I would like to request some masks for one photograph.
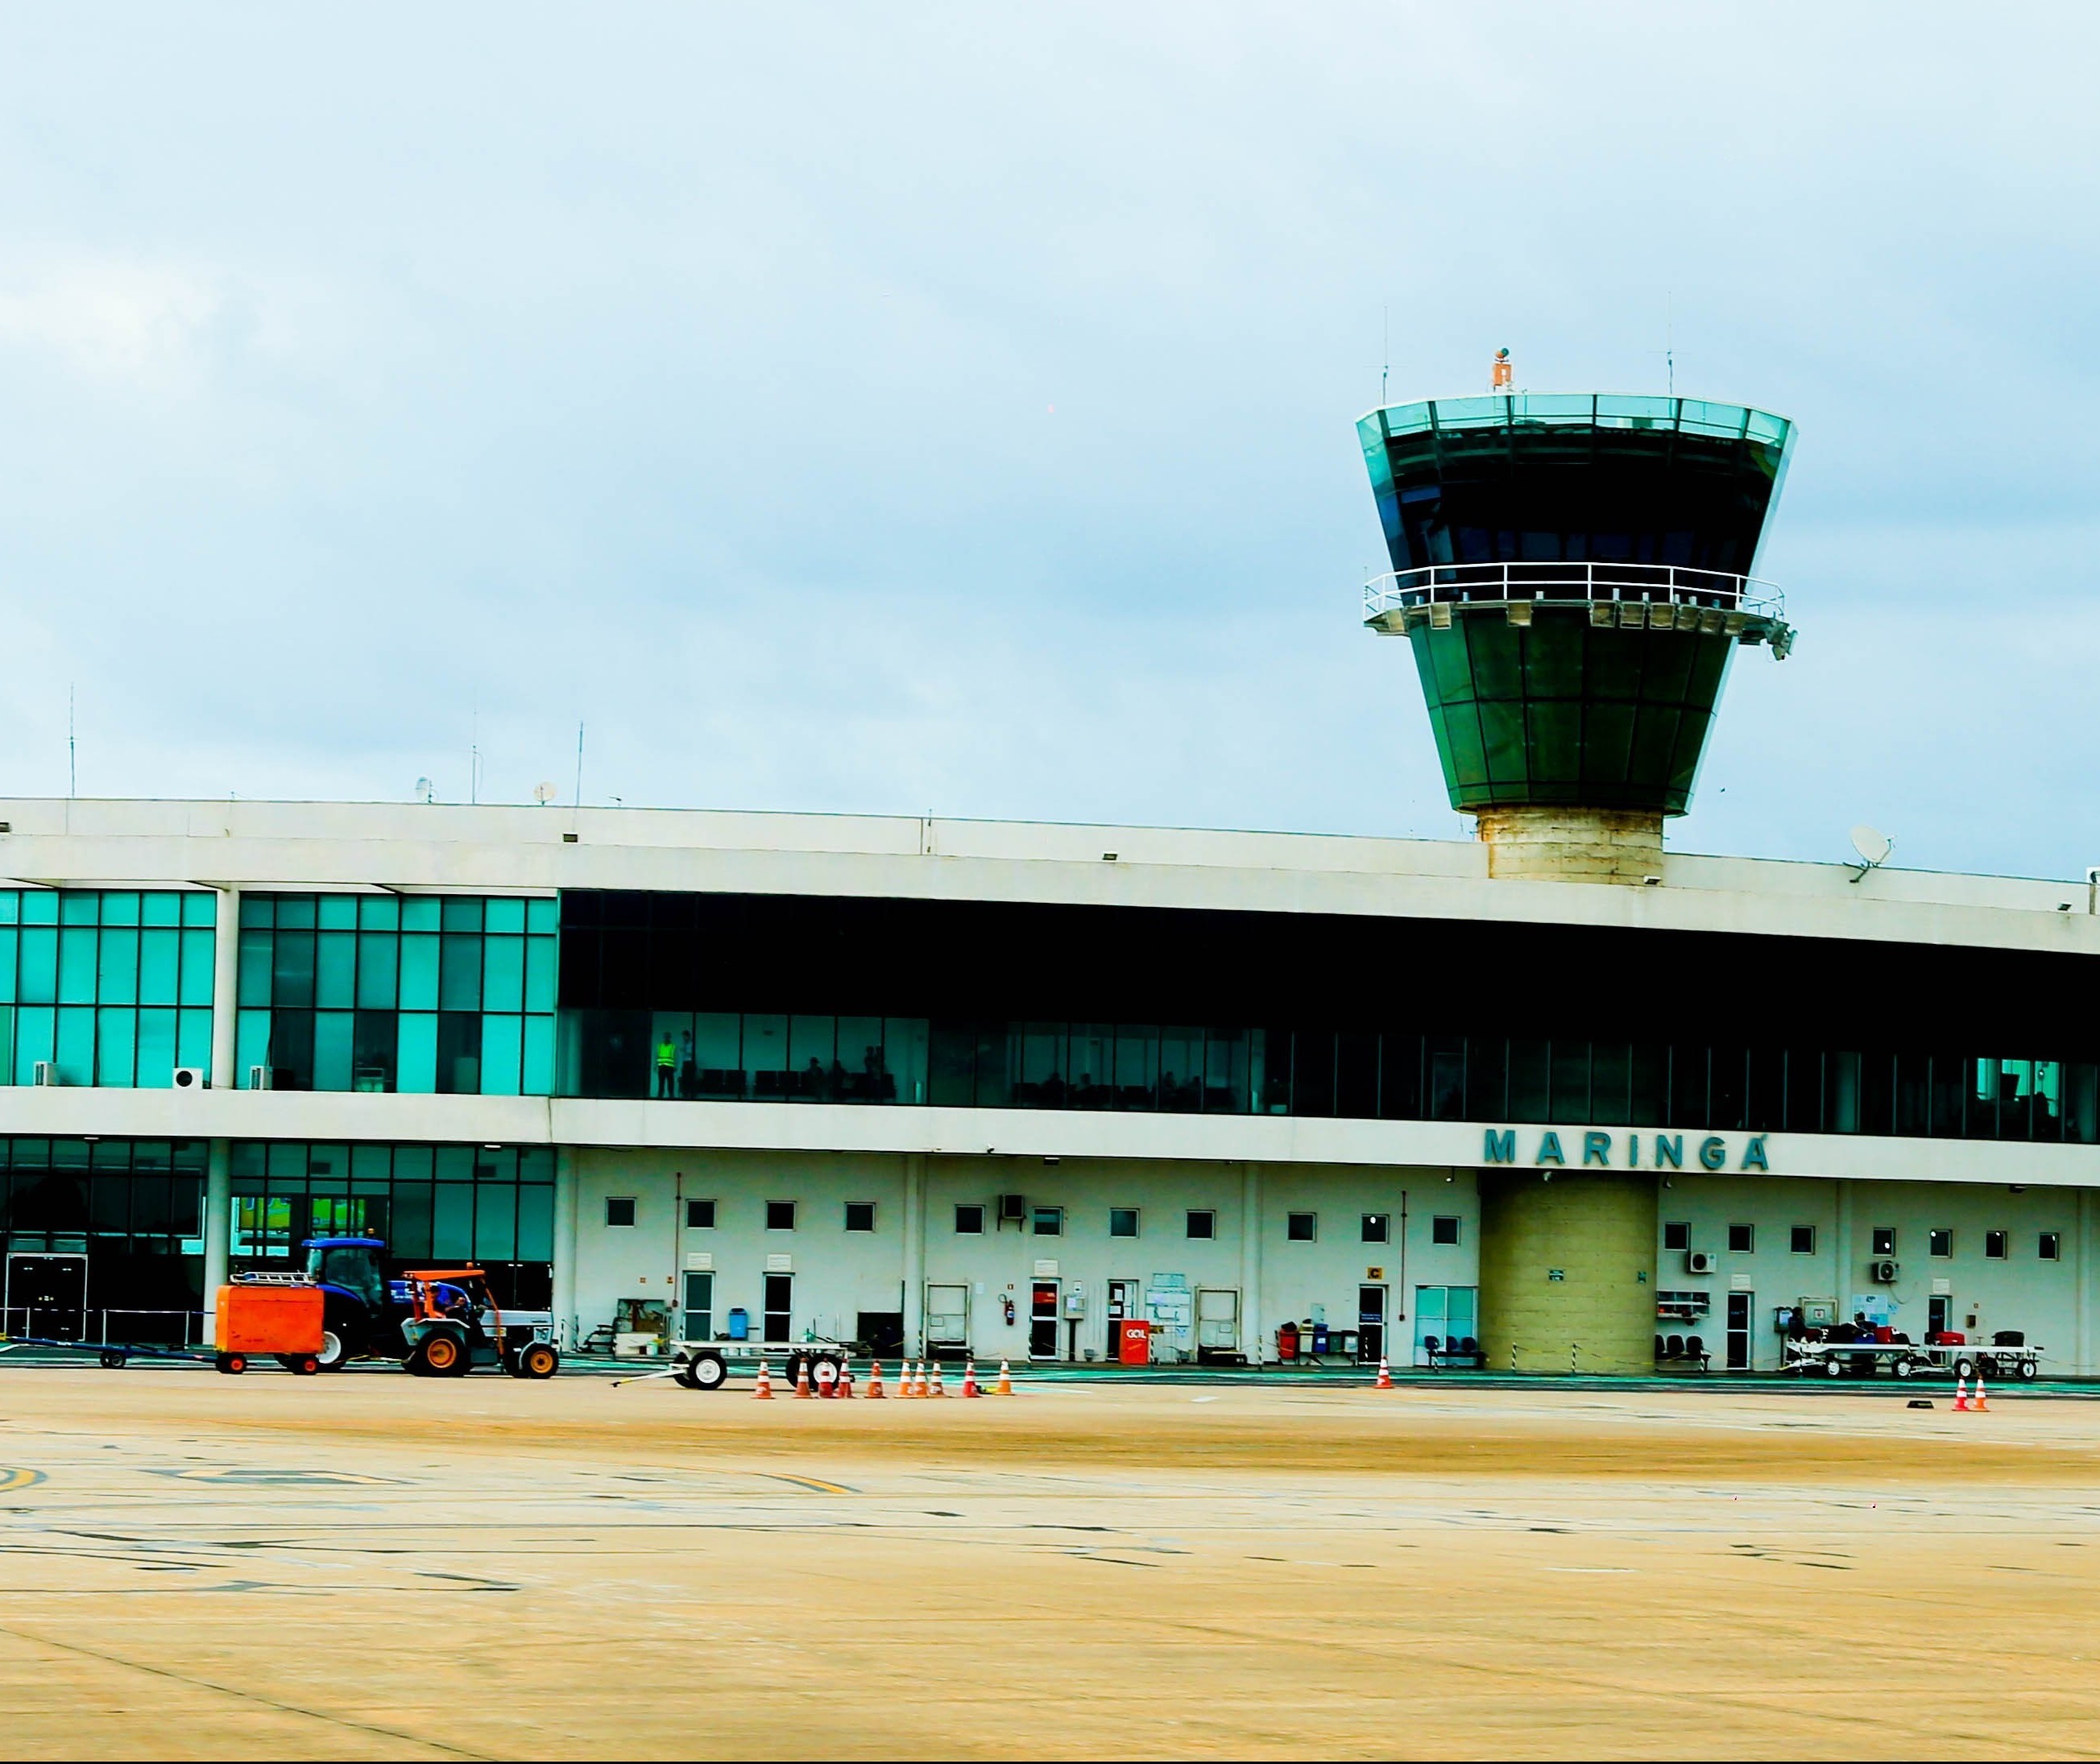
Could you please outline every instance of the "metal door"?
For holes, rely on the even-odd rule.
[[[1749,1369],[1751,1364],[1752,1320],[1754,1314],[1754,1294],[1732,1291],[1727,1294],[1726,1323],[1726,1365],[1728,1369]]]
[[[792,1340],[792,1321],[793,1275],[781,1273],[767,1273],[764,1277],[764,1295],[761,1340],[767,1343],[786,1343]]]
[[[924,1332],[927,1352],[933,1354],[944,1348],[966,1350],[969,1343],[969,1288],[964,1284],[929,1284],[926,1289]]]
[[[1059,1281],[1039,1279],[1032,1281],[1030,1343],[1030,1359],[1055,1360],[1057,1355],[1059,1312]]]
[[[1198,1289],[1196,1303],[1197,1343],[1200,1355],[1204,1352],[1228,1354],[1238,1352],[1239,1339],[1239,1292],[1235,1289]]]
[[[1948,1330],[1952,1300],[1951,1296],[1942,1294],[1930,1297],[1928,1302],[1928,1339]]]
[[[1358,1315],[1359,1357],[1365,1361],[1374,1360],[1384,1356],[1388,1288],[1382,1285],[1363,1285],[1359,1287]]]
[[[87,1258],[82,1254],[14,1252],[7,1259],[3,1304],[10,1329],[19,1324],[24,1334],[69,1340],[81,1340],[86,1334]]]
[[[681,1337],[687,1341],[704,1341],[713,1339],[712,1301],[714,1277],[712,1272],[687,1271],[684,1276],[684,1294]]]

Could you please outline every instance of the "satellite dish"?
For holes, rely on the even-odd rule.
[[[1851,841],[1861,862],[1860,867],[1850,880],[1856,883],[1872,870],[1886,862],[1893,851],[1893,840],[1870,825],[1860,824],[1851,829]]]
[[[533,793],[535,801],[543,805],[554,800],[557,794],[556,787],[552,783],[542,782],[535,787]]]

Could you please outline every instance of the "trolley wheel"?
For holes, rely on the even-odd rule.
[[[223,1373],[234,1374],[244,1373],[247,1367],[247,1357],[240,1353],[221,1353],[215,1356],[214,1363],[217,1369]]]
[[[2034,1359],[2023,1358],[2015,1364],[2015,1376],[2021,1382],[2033,1382],[2038,1376],[2039,1369],[2038,1362]]]
[[[728,1367],[724,1360],[716,1355],[704,1355],[695,1357],[690,1368],[689,1383],[691,1387],[702,1391],[713,1391],[722,1388],[728,1378]]]
[[[1957,1378],[1965,1380],[1974,1379],[1978,1372],[1978,1363],[1974,1358],[1965,1356],[1956,1358],[1953,1368]]]
[[[314,1354],[285,1356],[285,1364],[295,1376],[316,1376],[320,1369],[318,1356]]]
[[[1894,1360],[1891,1364],[1891,1370],[1894,1376],[1899,1378],[1909,1378],[1915,1369],[1914,1362],[1905,1357]]]
[[[1824,1358],[1824,1368],[1827,1374],[1833,1378],[1842,1377],[1844,1369],[1843,1365],[1838,1357],[1833,1356]]]
[[[127,1356],[122,1351],[113,1349],[104,1349],[99,1356],[100,1365],[106,1369],[121,1369],[126,1363]]]
[[[426,1375],[444,1377],[461,1376],[469,1368],[469,1353],[465,1338],[448,1330],[439,1330],[426,1336],[421,1345],[421,1354]]]
[[[324,1330],[320,1349],[317,1357],[319,1368],[321,1371],[336,1371],[342,1369],[349,1357],[346,1345],[342,1338],[334,1331]]]
[[[559,1368],[559,1354],[550,1343],[536,1342],[527,1345],[516,1357],[516,1375],[527,1379],[542,1380],[552,1378]]]

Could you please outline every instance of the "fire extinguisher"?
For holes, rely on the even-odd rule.
[[[1005,1324],[1011,1328],[1016,1322],[1016,1308],[1014,1299],[1009,1295],[1002,1296],[1001,1303],[1003,1306]]]

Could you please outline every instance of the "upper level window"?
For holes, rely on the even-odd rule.
[[[957,1204],[955,1210],[955,1230],[957,1234],[971,1235],[982,1234],[984,1228],[985,1208],[981,1203]]]
[[[1727,1229],[1727,1247],[1731,1253],[1752,1253],[1754,1249],[1754,1227],[1749,1224],[1731,1224]]]
[[[1287,1214],[1286,1236],[1290,1241],[1311,1242],[1317,1239],[1317,1214],[1308,1211],[1293,1211]]]
[[[1891,1227],[1876,1227],[1872,1229],[1872,1254],[1877,1257],[1894,1256],[1897,1252],[1897,1230]]]
[[[1383,1244],[1390,1241],[1390,1215],[1383,1213],[1372,1213],[1361,1215],[1361,1241]]]
[[[1690,1247],[1690,1224],[1688,1221],[1668,1221],[1662,1226],[1662,1246],[1665,1250],[1676,1251],[1688,1250]]]
[[[850,1233],[872,1233],[876,1228],[876,1205],[871,1202],[849,1202],[845,1204],[845,1229]]]
[[[1039,1236],[1058,1236],[1061,1234],[1064,1209],[1059,1206],[1035,1206],[1031,1211],[1031,1228],[1033,1234]]]
[[[1110,1235],[1113,1237],[1134,1238],[1139,1235],[1140,1210],[1134,1208],[1111,1208],[1110,1211]]]
[[[1985,1255],[1988,1259],[2005,1259],[2008,1254],[2008,1235],[2004,1230],[1987,1230],[1985,1233]]]
[[[1944,1228],[1930,1230],[1928,1241],[1930,1255],[1938,1258],[1951,1257],[1953,1253],[1953,1233],[1952,1229]]]
[[[712,1229],[716,1226],[717,1202],[711,1199],[688,1199],[686,1203],[686,1224],[690,1229]]]
[[[1457,1215],[1435,1215],[1432,1223],[1432,1243],[1440,1245],[1458,1245],[1461,1240],[1461,1220]]]
[[[610,1228],[630,1228],[635,1226],[637,1215],[637,1199],[633,1197],[607,1197],[605,1201],[605,1223]]]
[[[1207,1240],[1214,1238],[1215,1234],[1215,1215],[1213,1210],[1189,1211],[1186,1215],[1186,1236],[1190,1239]]]
[[[2060,1237],[2057,1232],[2044,1232],[2040,1233],[2038,1242],[2038,1256],[2040,1260],[2053,1261],[2059,1260],[2060,1249]]]
[[[1814,1253],[1815,1247],[1815,1228],[1812,1226],[1797,1225],[1790,1228],[1790,1249],[1792,1253],[1807,1255]]]
[[[792,1201],[768,1201],[765,1209],[765,1223],[767,1230],[779,1231],[793,1231],[796,1227],[796,1203]]]

